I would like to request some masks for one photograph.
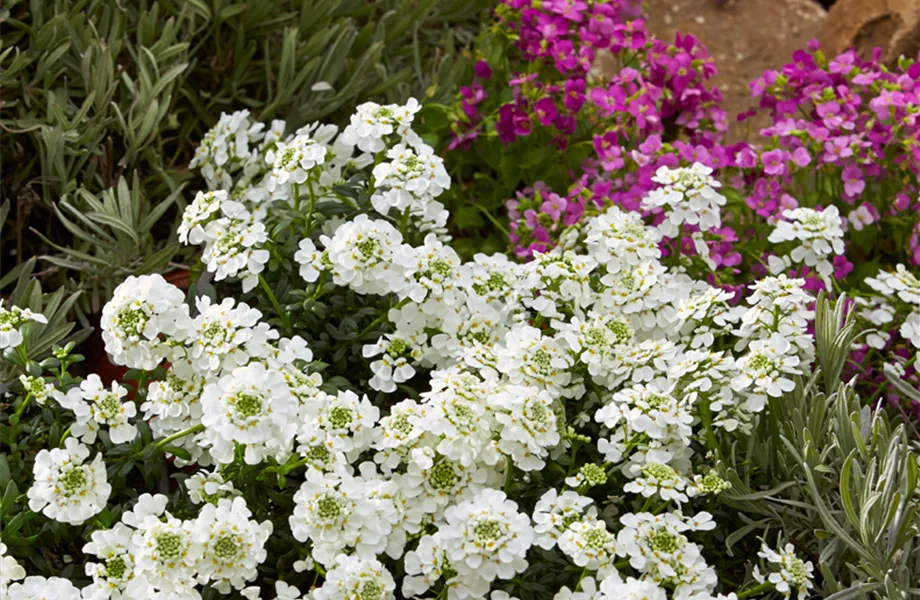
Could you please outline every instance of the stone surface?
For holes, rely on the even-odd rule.
[[[659,38],[672,41],[675,33],[692,34],[701,40],[715,58],[719,74],[713,81],[722,91],[725,98],[725,107],[729,114],[729,140],[751,139],[766,123],[763,117],[738,124],[734,118],[740,113],[756,107],[757,103],[751,96],[749,82],[759,76],[767,69],[778,69],[791,60],[794,51],[805,46],[810,39],[818,37],[826,14],[819,4],[810,0],[646,0],[649,30]]]
[[[920,43],[920,0],[837,0],[829,11],[820,36],[822,43],[829,55],[837,54],[851,47],[855,48],[860,56],[867,58],[875,47],[881,47],[883,51],[882,58],[886,64],[893,65],[901,55],[916,59]]]

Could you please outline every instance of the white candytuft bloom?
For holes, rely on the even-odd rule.
[[[272,168],[269,184],[269,190],[273,191],[277,185],[294,184],[302,184],[306,182],[311,173],[316,167],[324,164],[328,150],[326,145],[308,135],[296,135],[288,142],[279,142],[277,148],[267,153],[266,159]]]
[[[23,309],[16,306],[11,306],[8,310],[0,304],[0,350],[17,347],[23,342],[23,337],[20,331],[21,326],[29,321],[47,325],[47,320],[44,315],[32,312],[29,308]]]
[[[251,122],[249,110],[241,110],[230,114],[222,113],[218,123],[206,133],[197,149],[189,167],[194,168],[199,167],[210,189],[230,189],[233,184],[232,174],[242,168],[251,161],[256,152],[251,146],[262,140],[264,124]]]
[[[757,412],[763,409],[768,397],[778,398],[795,389],[795,383],[791,377],[801,374],[799,357],[794,354],[795,350],[786,338],[777,333],[765,340],[755,340],[750,343],[748,353],[736,361],[738,373],[731,381],[732,388],[737,391],[745,391],[753,385],[746,404],[749,410]]]
[[[325,403],[315,414],[314,418],[303,424],[302,435],[306,438],[314,438],[326,440],[331,449],[345,454],[351,461],[372,445],[376,435],[375,426],[380,414],[379,409],[370,402],[366,395],[360,397],[353,392],[345,390],[334,396],[324,395]]]
[[[589,254],[610,273],[618,272],[625,266],[634,267],[646,261],[656,261],[662,256],[658,245],[662,236],[657,229],[645,225],[640,214],[636,212],[627,212],[614,205],[609,208],[602,214],[588,222],[586,243]]]
[[[381,162],[374,167],[372,174],[374,180],[375,192],[370,198],[375,211],[386,216],[392,207],[401,213],[407,209],[413,212],[425,213],[426,206],[450,187],[451,181],[443,164],[443,159],[434,154],[434,149],[424,144],[419,144],[414,148],[399,144],[387,151],[388,162]]]
[[[135,577],[143,577],[153,586],[168,596],[195,598],[199,596],[194,589],[200,561],[204,551],[204,545],[196,540],[192,522],[182,521],[165,512],[166,497],[159,496],[152,499],[148,496],[149,506],[136,507],[130,518],[122,518],[136,528],[131,541],[136,549],[135,562]]]
[[[624,526],[617,535],[618,554],[629,558],[629,565],[653,581],[666,581],[675,586],[675,597],[683,597],[702,592],[711,593],[718,581],[714,570],[706,564],[701,554],[701,548],[688,540],[684,533],[689,531],[710,530],[716,526],[709,513],[700,513],[690,519],[677,513],[666,513],[658,515],[640,513],[623,515],[620,520]]]
[[[535,387],[509,386],[489,399],[489,403],[494,413],[495,420],[502,425],[499,449],[513,458],[516,467],[526,471],[541,470],[545,465],[544,459],[560,441],[553,399],[549,392]]]
[[[315,282],[319,278],[320,274],[325,268],[322,261],[323,253],[319,252],[312,240],[307,237],[299,241],[299,250],[294,254],[294,259],[299,265],[299,272],[302,278],[309,283]]]
[[[594,501],[571,490],[559,494],[554,488],[545,492],[536,505],[533,513],[534,529],[537,535],[535,543],[548,550],[555,546],[560,536],[564,534],[573,523],[586,519],[591,522],[596,516],[596,508],[588,506]]]
[[[340,139],[342,143],[355,146],[361,151],[375,154],[386,149],[389,136],[395,133],[411,145],[420,144],[420,139],[411,129],[414,116],[421,108],[417,100],[410,97],[404,106],[393,104],[382,106],[372,102],[364,103],[358,106],[355,113],[350,117],[350,123],[344,130]]]
[[[97,374],[91,374],[76,388],[70,389],[66,394],[58,392],[55,396],[60,406],[73,411],[76,421],[71,427],[71,435],[91,445],[96,440],[98,431],[103,425],[108,426],[109,439],[115,444],[119,444],[133,441],[137,435],[137,429],[130,421],[136,414],[136,405],[131,401],[124,401],[128,390],[113,380],[110,390],[106,388]]]
[[[391,574],[380,562],[373,558],[340,555],[334,565],[327,571],[324,583],[313,592],[313,599],[318,600],[394,600],[395,583]]]
[[[202,410],[200,400],[201,394],[207,382],[207,378],[196,372],[187,360],[182,359],[171,364],[164,380],[153,381],[149,384],[145,401],[140,408],[155,437],[165,437],[197,425],[201,422]],[[185,436],[176,440],[173,445],[186,448],[199,463],[203,453],[197,436]]]
[[[405,272],[413,266],[412,249],[402,244],[402,235],[387,221],[369,219],[364,213],[338,228],[332,237],[324,236],[320,237],[336,285],[346,286],[361,294],[378,294],[383,295],[401,290],[405,283]]]
[[[558,339],[543,335],[539,329],[524,324],[512,329],[507,335],[502,346],[496,349],[498,369],[509,378],[512,383],[523,385],[535,385],[547,390],[555,397],[561,395],[573,379],[569,370],[575,363]]]
[[[617,549],[617,540],[615,535],[608,531],[606,524],[602,521],[587,520],[572,522],[565,531],[558,537],[557,544],[560,550],[572,559],[577,566],[595,570],[611,566],[615,560]]]
[[[804,562],[796,556],[793,544],[787,544],[778,552],[763,544],[758,556],[767,560],[773,571],[766,577],[762,575],[757,566],[754,571],[754,579],[761,583],[769,582],[786,598],[790,598],[795,591],[797,599],[807,597],[809,589],[813,588],[812,580],[814,568],[811,562]]]
[[[201,397],[204,442],[217,462],[224,464],[233,462],[237,444],[245,447],[244,459],[247,464],[257,464],[270,456],[283,460],[290,454],[297,429],[296,416],[299,408],[281,373],[273,369],[267,369],[262,363],[253,363],[244,367],[238,367],[215,383],[206,385]]]
[[[835,269],[828,258],[834,254],[839,255],[844,253],[842,222],[837,206],[831,205],[822,211],[806,208],[799,208],[782,212],[785,220],[777,222],[776,227],[770,235],[768,241],[775,244],[790,241],[796,241],[801,243],[791,251],[790,256],[793,261],[815,268],[829,286],[829,279]]]
[[[226,498],[235,498],[241,493],[234,488],[232,481],[226,481],[218,469],[211,472],[199,471],[185,480],[185,486],[190,500],[196,504],[208,503],[216,505],[219,500]]]
[[[16,582],[9,586],[8,595],[4,595],[3,599],[16,600],[81,600],[81,592],[72,582],[67,579],[56,577],[47,578],[38,576],[28,576],[21,582]]]
[[[172,343],[184,340],[191,325],[185,294],[177,287],[169,283],[159,274],[138,276],[130,276],[114,290],[112,299],[103,307],[100,325],[107,352],[115,363],[137,369],[152,370],[168,355]]]
[[[624,581],[618,576],[609,576],[601,582],[600,589],[601,593],[600,600],[667,600],[667,592],[653,581],[647,580],[640,580],[630,577]],[[694,596],[694,598],[713,598],[709,595]]]
[[[177,230],[178,240],[184,244],[201,244],[208,240],[204,228],[219,216],[222,208],[228,201],[228,193],[224,190],[207,191],[198,191],[191,204],[188,205],[183,213],[182,221]]]
[[[258,522],[250,520],[251,514],[244,499],[238,497],[232,500],[223,498],[215,504],[205,504],[192,526],[194,535],[205,550],[197,571],[199,580],[208,582],[221,593],[228,594],[231,589],[242,590],[248,582],[253,581],[257,575],[256,567],[264,561],[267,555],[264,546],[273,529],[271,521]]]
[[[219,304],[213,304],[209,297],[203,296],[196,299],[196,306],[199,314],[192,323],[191,334],[186,342],[190,361],[194,369],[204,375],[215,374],[222,370],[229,371],[238,366],[244,365],[254,358],[265,358],[270,352],[268,341],[279,338],[279,334],[264,323],[259,322],[262,316],[260,311],[243,303],[236,305],[232,298],[226,298]]]
[[[691,167],[673,169],[664,166],[659,168],[652,180],[663,187],[650,192],[641,205],[647,210],[666,206],[665,212],[666,218],[658,227],[662,234],[674,238],[679,232],[682,224],[695,225],[703,232],[720,227],[721,222],[720,207],[726,205],[726,198],[715,190],[722,185],[710,176],[712,169],[699,163],[694,163]]]
[[[134,530],[123,523],[116,523],[114,528],[94,531],[91,535],[91,541],[83,547],[83,552],[96,557],[100,562],[88,562],[85,567],[86,575],[92,577],[93,583],[82,590],[84,600],[131,600],[135,598],[149,597],[153,595],[153,590],[146,578],[135,573],[134,558],[137,550],[132,541]]]
[[[444,515],[445,522],[439,530],[447,557],[460,578],[466,580],[479,579],[487,583],[498,579],[507,580],[524,571],[527,566],[526,554],[534,540],[534,532],[529,517],[518,512],[518,505],[507,498],[503,492],[488,488],[481,491],[473,500],[464,502],[447,509]]]
[[[0,597],[9,598],[7,591],[9,586],[12,582],[24,579],[26,575],[25,569],[12,557],[7,555],[7,548],[5,544],[0,541]]]
[[[41,512],[49,519],[78,526],[104,509],[112,488],[107,482],[105,466],[101,454],[97,454],[91,463],[84,464],[89,455],[89,449],[72,438],[67,438],[63,449],[58,448],[40,451],[35,460],[33,485],[28,489],[29,507],[33,512]]]

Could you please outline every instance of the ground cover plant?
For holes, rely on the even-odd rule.
[[[827,62],[814,47],[753,87],[775,115],[774,138],[757,146],[724,144],[719,92],[707,84],[715,66],[694,38],[658,42],[645,32],[637,4],[506,0],[469,52],[471,78],[453,107],[436,97],[353,102],[345,116],[304,123],[296,113],[259,114],[242,106],[224,107],[185,158],[194,189],[172,232],[190,264],[187,287],[156,273],[125,274],[100,301],[101,345],[119,372],[100,372],[84,355],[84,331],[74,321],[79,292],[45,284],[34,256],[7,278],[11,291],[0,306],[0,562],[0,596],[15,600],[141,598],[556,600],[808,598],[910,598],[920,595],[920,467],[914,406],[920,405],[915,366],[920,350],[920,286],[910,244],[915,215],[898,197],[915,198],[908,140],[912,115],[912,65],[904,62],[898,75],[847,56]],[[128,205],[138,186],[125,182],[101,197],[102,207]],[[604,56],[617,66],[612,76],[596,69]],[[848,144],[854,154],[838,157],[826,149]],[[848,97],[844,78],[867,89]],[[857,213],[866,203],[879,211],[872,220]],[[849,99],[827,108],[832,93]]]

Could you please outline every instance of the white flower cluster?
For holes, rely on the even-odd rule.
[[[23,341],[23,337],[20,329],[25,323],[30,321],[42,324],[47,324],[47,320],[45,316],[41,314],[35,313],[29,309],[23,309],[17,306],[12,306],[8,309],[0,305],[0,351],[9,348],[14,348],[20,345]]]
[[[764,543],[758,556],[766,560],[771,572],[765,577],[761,572],[759,567],[755,566],[753,576],[756,581],[763,583],[768,581],[786,598],[790,598],[795,591],[797,599],[807,597],[809,589],[813,588],[813,574],[814,568],[811,562],[803,561],[795,555],[793,544],[787,544],[778,552],[772,549]]]
[[[332,286],[391,302],[374,322],[391,330],[363,348],[372,397],[323,379],[304,338],[284,337],[245,302],[197,297],[192,317],[177,288],[148,275],[125,282],[106,312],[106,349],[131,369],[163,365],[166,375],[150,382],[141,410],[164,451],[182,455],[181,465],[216,468],[189,476],[183,486],[197,517],[181,519],[167,511],[167,497],[143,495],[112,529],[92,532],[87,598],[138,597],[199,598],[199,584],[258,598],[257,568],[265,559],[272,523],[252,518],[267,506],[284,506],[272,493],[258,506],[235,477],[257,473],[259,484],[291,486],[286,521],[297,545],[296,566],[323,574],[323,583],[308,595],[313,600],[376,600],[434,593],[451,600],[512,600],[493,587],[522,576],[535,545],[586,570],[577,590],[560,590],[561,598],[712,598],[718,582],[693,535],[716,527],[710,513],[689,510],[696,496],[720,493],[728,487],[699,449],[719,432],[746,429],[769,400],[785,393],[815,351],[807,330],[812,299],[800,281],[777,276],[755,283],[746,305],[730,306],[732,295],[662,263],[658,243],[685,222],[706,231],[719,225],[720,196],[705,167],[659,172],[664,187],[648,202],[669,208],[666,227],[651,228],[635,215],[614,207],[585,225],[587,251],[555,249],[524,265],[480,254],[466,264],[429,229],[441,221],[427,209],[450,183],[439,162],[410,129],[417,102],[405,106],[364,104],[340,136],[330,127],[310,126],[284,139],[273,124],[271,140],[244,118],[223,120],[202,151],[222,189],[200,194],[185,213],[180,235],[190,243],[205,243],[204,261],[221,277],[238,276],[249,291],[266,262],[255,254],[293,253],[276,261],[278,270],[293,269],[319,293]],[[91,376],[74,388],[53,395],[76,416],[65,448],[40,453],[29,505],[54,519],[79,524],[102,509],[110,491],[99,454],[89,466],[85,446],[99,436],[115,444],[133,441],[139,424],[125,387]],[[376,163],[365,199],[375,206],[379,219],[361,213],[314,230],[317,202],[358,209],[336,189],[368,159]],[[592,504],[605,488],[647,507],[631,512]],[[279,582],[278,597],[300,598],[299,590]],[[357,148],[367,159],[351,159]]]
[[[801,264],[814,268],[820,275],[828,289],[831,289],[830,278],[835,268],[829,259],[833,255],[840,255],[844,253],[843,230],[843,222],[836,206],[832,205],[820,211],[807,208],[800,208],[783,211],[784,220],[778,222],[767,240],[772,243],[800,242],[790,253],[788,257],[792,263]],[[777,274],[786,269],[791,263],[786,258],[773,256],[769,264],[772,273]]]
[[[663,166],[658,169],[651,180],[663,186],[650,192],[642,201],[642,208],[646,210],[664,210],[664,218],[658,226],[658,230],[664,235],[673,238],[678,237],[684,224],[696,227],[698,231],[692,231],[691,235],[696,251],[710,267],[714,268],[715,264],[709,259],[709,249],[702,234],[721,227],[721,207],[726,204],[726,198],[715,190],[722,185],[711,177],[712,169],[699,163],[695,163],[690,167],[673,169]]]

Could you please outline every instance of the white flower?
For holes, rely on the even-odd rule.
[[[338,228],[332,238],[324,235],[320,239],[326,250],[327,257],[335,285],[346,286],[361,294],[386,294],[399,291],[404,286],[405,272],[413,266],[412,250],[402,244],[402,236],[389,222],[381,220],[370,220],[366,214],[360,214],[352,221],[345,223]]]
[[[376,435],[375,426],[380,414],[379,409],[370,403],[366,395],[361,397],[346,389],[335,396],[324,395],[325,402],[314,418],[303,424],[302,436],[308,439],[313,438],[328,440],[330,449],[344,453],[349,460],[353,460],[362,452],[370,448]]]
[[[417,100],[411,97],[403,107],[395,104],[382,106],[372,102],[363,103],[357,107],[356,113],[351,116],[350,123],[344,130],[340,139],[343,143],[358,147],[361,151],[375,154],[385,149],[387,137],[394,133],[404,138],[410,144],[416,144],[421,141],[410,129],[414,116],[421,108]]]
[[[36,403],[40,405],[44,405],[49,397],[55,397],[56,388],[42,377],[35,377],[23,374],[19,376],[19,380],[23,387],[25,393],[35,399]]]
[[[488,473],[477,464],[466,468],[458,462],[453,462],[437,455],[431,447],[415,448],[410,452],[407,466],[405,494],[410,498],[415,498],[424,512],[438,516],[442,514],[448,505],[454,502],[472,497],[487,480]]]
[[[329,474],[321,475],[310,472],[308,478],[294,495],[295,508],[288,520],[295,539],[302,542],[311,541],[313,548],[313,559],[327,567],[335,563],[337,557],[347,548],[353,548],[358,556],[373,557],[385,550],[392,524],[381,521],[374,502],[370,500],[367,484],[363,479]]]
[[[860,231],[865,227],[874,223],[876,219],[867,204],[862,204],[856,209],[850,212],[847,217],[848,222],[856,231]]]
[[[517,503],[507,499],[503,492],[487,488],[483,490],[472,500],[461,503],[446,510],[444,516],[445,522],[439,529],[446,554],[454,570],[464,579],[481,579],[488,582],[498,579],[509,580],[527,568],[526,554],[535,539],[529,516],[518,512]]]
[[[555,318],[584,309],[594,301],[595,296],[590,286],[590,276],[596,265],[591,257],[557,249],[549,252],[535,254],[532,261],[523,266],[521,272],[523,279],[520,285],[524,288],[522,300],[524,305],[547,318]]]
[[[631,211],[627,212],[614,205],[609,208],[602,214],[588,222],[586,243],[589,254],[610,273],[616,273],[625,266],[634,267],[646,261],[657,261],[661,255],[658,245],[662,237],[657,229],[646,226],[639,212]]]
[[[436,449],[442,455],[453,461],[459,462],[463,467],[469,467],[480,458],[491,438],[492,433],[491,418],[486,397],[467,394],[462,390],[446,389],[424,393],[425,405],[421,426],[440,439]]]
[[[270,328],[267,324],[258,322],[262,315],[260,311],[243,303],[236,305],[232,298],[226,298],[219,304],[213,304],[207,296],[196,298],[196,305],[199,315],[193,320],[192,333],[187,341],[190,361],[195,369],[203,374],[215,374],[223,369],[228,371],[247,363],[252,359],[266,357],[269,351],[268,341],[279,337],[278,333]]]
[[[5,544],[0,541],[0,597],[9,598],[7,591],[11,582],[22,580],[26,575],[25,569],[12,557],[7,555],[8,550]]]
[[[200,244],[206,241],[205,226],[217,217],[222,207],[228,200],[228,194],[226,190],[207,191],[198,191],[192,203],[187,206],[182,216],[182,221],[177,230],[178,240],[184,244]]]
[[[678,504],[689,500],[685,491],[688,485],[687,479],[678,474],[672,466],[655,462],[646,462],[640,469],[639,476],[625,485],[623,489],[627,492],[640,494],[647,498],[657,494],[663,501],[674,501]]]
[[[666,513],[658,515],[640,513],[623,515],[620,520],[624,526],[617,536],[618,554],[629,558],[630,565],[653,581],[668,581],[675,586],[675,597],[685,597],[697,592],[711,592],[717,582],[716,573],[705,562],[697,545],[688,541],[683,532],[711,529],[715,526],[708,513],[701,513],[693,518],[686,518],[677,513]]]
[[[795,556],[793,544],[788,544],[778,553],[763,543],[762,550],[757,554],[773,565],[775,570],[766,578],[761,575],[759,569],[755,568],[754,576],[756,580],[762,583],[768,581],[773,584],[778,592],[782,593],[784,597],[790,598],[793,591],[797,592],[797,598],[805,597],[813,586],[812,580],[814,568],[811,562],[805,562]]]
[[[905,302],[920,306],[920,279],[912,273],[902,264],[898,264],[894,273],[882,271],[874,278],[870,277],[865,279],[865,283],[886,297],[896,295]]]
[[[165,437],[197,425],[201,422],[202,410],[200,400],[207,378],[196,372],[187,360],[182,359],[171,364],[164,380],[153,381],[149,384],[145,401],[140,408],[155,437]],[[188,435],[176,440],[173,445],[184,448],[192,454],[194,460],[202,464],[203,452],[197,436]]]
[[[373,558],[363,558],[356,556],[346,556],[342,555],[337,558],[334,566],[327,571],[324,584],[313,592],[313,599],[318,600],[394,600],[395,583],[391,574],[380,562]]]
[[[602,600],[667,600],[667,593],[654,582],[647,580],[640,580],[630,577],[624,581],[617,576],[604,578],[600,586]]]
[[[378,451],[374,459],[386,473],[397,467],[413,448],[418,446],[426,432],[421,423],[424,415],[422,406],[413,400],[405,400],[392,406],[388,414],[380,419],[379,426],[379,434],[374,443],[374,448]]]
[[[616,535],[608,531],[604,521],[590,519],[571,523],[567,529],[558,537],[557,544],[560,550],[572,559],[577,566],[585,567],[591,570],[597,570],[601,568],[611,566],[614,561],[617,549]]]
[[[200,167],[203,175],[210,189],[230,189],[233,183],[232,174],[253,160],[258,153],[249,146],[262,140],[264,124],[260,123],[253,124],[249,118],[250,114],[247,109],[230,114],[222,113],[218,123],[205,134],[189,166],[191,168]]]
[[[413,249],[414,264],[411,275],[400,293],[400,298],[409,298],[428,314],[439,313],[450,307],[458,305],[465,299],[465,295],[460,289],[460,275],[461,261],[454,249],[441,243],[434,234],[428,234],[424,240],[424,245]]]
[[[920,313],[915,312],[909,315],[902,324],[899,331],[902,336],[912,344],[915,348],[920,349]]]
[[[674,238],[680,230],[681,224],[698,225],[701,231],[707,231],[721,226],[720,207],[725,205],[726,199],[714,189],[722,185],[711,177],[712,169],[696,162],[692,167],[673,169],[661,166],[651,180],[664,186],[650,192],[643,202],[643,210],[667,206],[666,218],[658,227],[662,234]]]
[[[137,429],[130,421],[136,414],[136,405],[131,401],[123,401],[128,390],[115,381],[111,382],[111,389],[106,389],[98,375],[92,373],[80,384],[79,388],[73,388],[65,394],[58,392],[55,397],[61,406],[74,412],[76,421],[71,427],[71,434],[85,442],[91,444],[96,440],[98,430],[103,425],[109,426],[109,436],[114,445],[133,441],[137,434]]]
[[[16,582],[9,586],[8,595],[2,596],[11,600],[81,600],[81,592],[70,580],[58,577],[47,578],[38,576],[28,576],[21,582]]]
[[[263,546],[274,528],[270,519],[260,523],[249,519],[252,515],[243,498],[238,497],[233,499],[221,499],[216,504],[205,504],[193,525],[193,533],[205,551],[199,564],[198,575],[201,581],[210,581],[212,586],[225,595],[232,589],[243,590],[246,582],[253,581],[257,575],[256,567],[266,559],[267,554]]]
[[[294,256],[294,260],[300,265],[299,272],[302,278],[309,283],[315,282],[319,277],[320,274],[325,268],[322,262],[323,255],[316,248],[312,240],[307,237],[299,241],[299,248]]]
[[[169,351],[171,342],[179,342],[187,337],[191,323],[184,293],[177,287],[169,283],[160,275],[130,276],[114,290],[112,299],[103,307],[100,325],[107,352],[115,363],[137,369],[150,370],[156,368]]]
[[[738,375],[732,379],[731,386],[736,391],[745,391],[754,384],[747,403],[750,411],[759,412],[764,406],[768,396],[777,398],[795,389],[795,382],[788,376],[801,374],[799,358],[793,354],[794,349],[787,339],[777,332],[765,340],[755,340],[750,343],[748,353],[736,361]]]
[[[242,494],[235,489],[232,481],[226,481],[218,469],[210,472],[200,471],[192,475],[184,482],[188,493],[189,499],[196,504],[208,503],[217,504],[219,500],[228,497],[232,499]]]
[[[810,208],[800,208],[783,211],[784,221],[779,221],[767,240],[774,244],[789,241],[797,241],[801,243],[789,254],[793,261],[815,268],[826,281],[833,272],[833,266],[827,258],[832,254],[843,255],[844,249],[842,223],[837,206],[831,205],[820,212]]]
[[[91,541],[83,547],[83,552],[97,557],[101,562],[87,562],[85,566],[86,575],[93,578],[93,583],[82,590],[84,600],[130,600],[153,595],[153,589],[143,575],[136,575],[134,567],[134,559],[136,549],[132,541],[133,529],[122,523],[116,523],[112,529],[94,531],[91,535]]]
[[[544,335],[539,329],[525,325],[520,325],[511,330],[507,335],[503,346],[497,347],[498,369],[507,376],[513,384],[536,385],[541,386],[556,397],[571,383],[572,377],[569,370],[573,365],[573,360],[558,340]]]
[[[277,185],[284,185],[290,182],[294,184],[302,184],[306,182],[314,168],[324,163],[328,152],[327,146],[308,135],[296,135],[288,142],[279,142],[276,149],[269,151],[266,155],[266,160],[272,167],[269,190],[274,191]]]
[[[269,251],[261,247],[269,240],[264,224],[256,220],[254,216],[245,211],[233,218],[221,218],[211,222],[206,226],[204,235],[207,243],[202,256],[202,260],[209,271],[215,274],[214,280],[219,281],[229,277],[239,277],[242,282],[243,291],[248,292],[257,285],[259,275],[263,270],[270,257]]]
[[[373,170],[374,193],[371,197],[371,202],[375,210],[382,215],[387,215],[390,209],[394,208],[401,213],[407,209],[424,212],[425,206],[450,187],[451,181],[443,165],[443,159],[434,154],[433,148],[424,144],[419,144],[414,148],[399,144],[387,151],[386,156],[391,160],[378,163]]]
[[[559,444],[560,440],[553,399],[547,391],[534,387],[508,386],[499,393],[490,397],[488,402],[494,413],[496,421],[502,425],[499,447],[502,452],[512,457],[517,468],[526,471],[541,470],[545,465],[544,458],[549,454],[549,450]]]
[[[135,577],[143,577],[153,586],[166,594],[197,599],[198,595],[194,588],[200,561],[204,551],[204,545],[197,541],[193,530],[194,522],[181,521],[165,511],[166,498],[161,496],[151,498],[142,496],[133,513],[123,517],[123,521],[136,528],[131,541],[136,549],[135,562]]]
[[[556,489],[550,488],[540,499],[535,506],[533,517],[537,545],[548,550],[555,546],[560,536],[567,531],[571,524],[586,519],[592,522],[596,515],[596,509],[588,506],[593,502],[590,498],[582,496],[571,490],[559,494]]]
[[[11,306],[9,310],[0,305],[0,350],[17,347],[23,342],[23,336],[19,329],[28,321],[36,322],[42,324],[47,324],[47,319],[43,314],[33,313],[29,308],[23,309],[16,306]]]
[[[202,410],[202,422],[205,427],[203,438],[212,455],[219,463],[226,464],[233,462],[236,444],[245,447],[244,457],[246,464],[257,464],[270,456],[282,460],[290,453],[297,428],[296,418],[298,406],[283,377],[277,370],[267,368],[260,363],[253,363],[244,367],[238,367],[215,383],[206,385],[201,398]]]
[[[48,518],[73,525],[79,525],[104,509],[112,488],[107,482],[105,466],[101,454],[97,454],[91,463],[84,464],[89,455],[89,449],[71,437],[66,439],[64,448],[44,449],[39,452],[35,460],[33,485],[28,489],[29,507],[33,512],[41,512]]]
[[[401,336],[399,331],[393,334],[386,334],[375,344],[364,345],[362,353],[365,358],[381,356],[369,365],[374,376],[368,383],[373,389],[387,393],[396,391],[398,383],[402,383],[412,378],[416,372],[411,363],[416,362],[424,356],[424,344],[428,337],[421,329],[416,336]]]
[[[518,282],[522,267],[516,263],[511,262],[504,254],[485,255],[477,252],[472,262],[464,262],[460,269],[461,283],[467,289],[470,296],[480,297],[500,308],[515,305],[518,297]]]

